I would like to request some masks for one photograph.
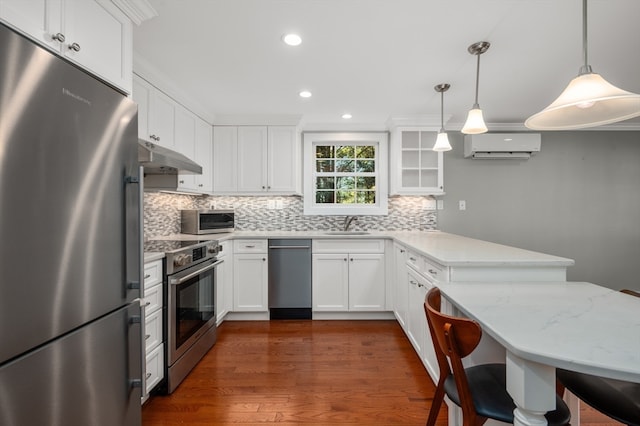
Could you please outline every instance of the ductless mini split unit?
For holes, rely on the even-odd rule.
[[[485,133],[481,134],[465,135],[464,140],[464,157],[476,159],[508,159],[525,160],[540,151],[541,143],[541,135],[538,133]]]

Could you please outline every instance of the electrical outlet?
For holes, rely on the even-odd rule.
[[[423,208],[426,210],[436,210],[436,200],[434,199],[425,199],[423,203]]]
[[[268,200],[267,203],[267,209],[275,209],[276,207],[275,200]]]
[[[459,210],[463,211],[466,210],[466,201],[464,200],[459,200]]]
[[[210,203],[209,205],[209,209],[214,210],[215,208],[215,203]]]
[[[276,200],[275,208],[278,209],[283,209],[283,200]]]
[[[443,210],[444,208],[444,200],[437,200],[437,210]]]

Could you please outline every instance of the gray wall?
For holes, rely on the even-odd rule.
[[[505,160],[473,160],[463,158],[463,139],[461,134],[449,133],[454,150],[445,154],[445,182],[444,210],[438,211],[438,228],[447,232],[575,259],[576,265],[568,269],[568,281],[587,281],[616,289],[627,288],[640,290],[640,274],[635,263],[640,264],[640,132],[604,131],[568,132],[543,132],[541,152],[527,161]],[[466,211],[458,211],[458,200],[466,200]]]

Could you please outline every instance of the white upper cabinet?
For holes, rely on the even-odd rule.
[[[176,149],[174,136],[175,128],[175,115],[178,104],[165,94],[143,79],[134,74],[132,98],[138,105],[138,136],[139,138],[170,149]]]
[[[82,1],[60,0],[0,0],[0,17],[5,21],[46,47],[53,50],[126,92],[131,94],[132,84],[132,24],[128,17],[113,4],[105,0],[86,0]]]
[[[300,166],[298,137],[296,128],[292,126],[214,126],[214,137],[213,160],[214,164],[213,191],[217,194],[258,195],[287,195],[300,193],[300,182],[299,174]]]
[[[237,192],[238,186],[238,152],[237,148],[238,128],[234,126],[213,126],[213,193],[233,193]]]
[[[213,190],[213,155],[212,126],[200,118],[196,117],[195,130],[195,138],[194,161],[201,165],[203,170],[201,175],[195,175],[195,189],[199,192],[211,193]]]
[[[444,193],[443,172],[443,153],[432,151],[437,135],[437,129],[420,127],[400,127],[393,130],[392,143],[391,177],[390,194],[395,195],[440,195]]]

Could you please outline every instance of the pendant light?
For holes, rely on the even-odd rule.
[[[490,42],[482,41],[473,44],[468,47],[468,52],[473,55],[477,56],[476,88],[475,95],[475,101],[471,110],[469,111],[467,119],[464,126],[461,131],[463,134],[478,134],[487,132],[488,130],[483,118],[483,114],[478,103],[479,70],[480,68],[480,55],[486,52],[490,46]]]
[[[449,141],[448,136],[444,129],[443,118],[443,112],[444,94],[450,87],[450,85],[446,83],[441,84],[437,85],[433,88],[441,94],[441,127],[438,133],[436,141],[432,149],[434,151],[448,151],[452,149]]]
[[[578,76],[574,78],[556,100],[544,109],[528,118],[525,122],[526,127],[537,130],[563,130],[578,129],[608,124],[640,116],[640,95],[623,90],[609,83],[598,74],[593,72],[588,62],[587,50],[587,0],[583,0],[583,55],[584,65],[580,68]]]

